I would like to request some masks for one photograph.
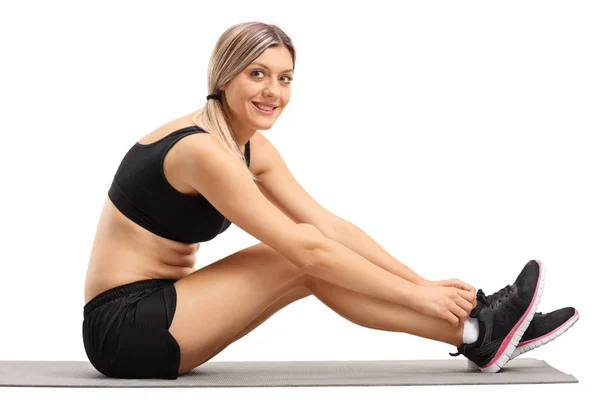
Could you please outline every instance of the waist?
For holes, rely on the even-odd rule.
[[[113,300],[150,289],[158,288],[168,284],[176,282],[176,280],[168,279],[147,279],[115,287],[99,294],[89,301],[84,307],[84,317],[103,305]]]

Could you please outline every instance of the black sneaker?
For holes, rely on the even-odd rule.
[[[511,360],[522,354],[549,342],[561,335],[577,322],[579,315],[578,311],[572,307],[566,307],[547,313],[536,312],[529,326],[521,338],[520,342],[511,356]],[[477,293],[477,304],[487,305],[504,295],[504,289],[491,295],[486,296],[480,288]]]
[[[579,315],[578,311],[572,307],[567,307],[555,310],[547,314],[536,312],[529,326],[523,335],[518,345],[510,357],[510,361],[522,354],[548,343],[564,333],[578,321]],[[476,364],[469,360],[468,365],[469,369],[476,369],[480,368]],[[479,291],[478,293],[478,304],[479,302]]]
[[[479,320],[479,337],[477,341],[471,344],[462,344],[453,356],[462,354],[477,365],[482,372],[498,372],[510,358],[524,333],[530,324],[542,296],[545,274],[541,261],[531,260],[525,266],[513,284],[505,287],[490,297],[490,302],[480,302],[472,311],[470,316]]]
[[[511,356],[511,360],[522,354],[548,343],[564,333],[579,320],[579,312],[574,307],[565,307],[546,314],[542,313],[536,313],[528,328],[522,337],[517,347]]]

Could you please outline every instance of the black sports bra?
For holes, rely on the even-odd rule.
[[[125,155],[118,168],[108,192],[108,196],[117,208],[129,219],[148,230],[162,237],[181,242],[192,243],[209,241],[227,229],[232,224],[202,196],[183,194],[169,184],[164,174],[163,164],[166,153],[177,141],[189,135],[208,132],[196,126],[189,126],[175,131],[151,144],[141,144],[136,142]],[[248,168],[250,164],[250,141],[245,145],[245,155]]]

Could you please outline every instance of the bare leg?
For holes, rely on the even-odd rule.
[[[455,327],[443,320],[436,319],[419,313],[411,309],[395,304],[379,300],[332,284],[311,276],[306,279],[306,287],[300,287],[293,290],[281,298],[266,310],[232,340],[217,350],[209,359],[213,357],[231,344],[240,339],[260,325],[277,312],[293,302],[312,294],[322,302],[338,314],[351,322],[364,327],[381,330],[406,333],[450,344],[456,347],[462,345],[463,325]]]
[[[248,334],[280,310],[284,308],[288,305],[296,301],[309,296],[312,294],[308,288],[303,286],[293,289],[274,303],[253,321],[243,330],[230,341],[224,344],[208,357],[208,361],[221,352],[230,345]]]
[[[175,315],[169,330],[180,345],[182,360],[179,373],[184,373],[212,358],[230,344],[242,337],[262,323],[276,312],[292,302],[312,294],[344,318],[361,326],[382,330],[407,333],[459,346],[462,341],[462,326],[455,327],[443,320],[427,316],[402,306],[357,293],[305,274],[274,250],[261,243],[229,256],[199,270],[175,283],[178,298]]]
[[[374,298],[369,296],[340,287],[314,277],[310,276],[307,279],[307,286],[317,298],[334,311],[344,318],[361,326],[385,331],[402,332],[450,344],[459,347],[462,343],[463,325],[454,326],[444,320],[435,318],[425,315],[406,307]]]

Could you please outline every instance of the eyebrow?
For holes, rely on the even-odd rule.
[[[270,70],[270,68],[263,64],[258,62],[254,62],[250,65],[254,64],[258,65],[266,69]],[[293,69],[287,69],[289,70],[281,71],[285,73],[286,72],[293,72]]]

